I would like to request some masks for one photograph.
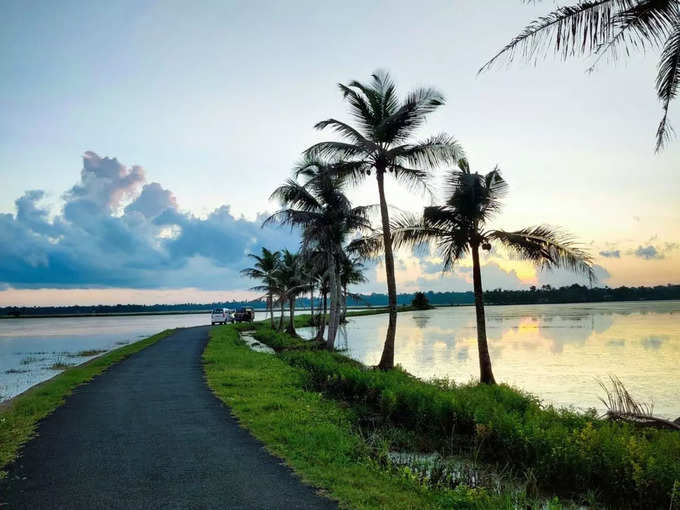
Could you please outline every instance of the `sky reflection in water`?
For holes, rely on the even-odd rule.
[[[623,381],[634,396],[654,401],[656,414],[673,418],[680,416],[680,301],[662,302],[608,303],[558,305],[524,305],[487,307],[487,333],[496,380],[528,390],[546,401],[562,406],[590,407],[603,408],[597,397],[603,395],[596,378],[604,380],[614,374]],[[411,373],[423,378],[446,377],[463,383],[478,377],[478,364],[474,307],[454,307],[427,311],[401,313],[398,320],[395,361]],[[378,364],[387,326],[387,315],[378,315],[351,319],[338,341],[345,343],[351,356],[369,365]]]

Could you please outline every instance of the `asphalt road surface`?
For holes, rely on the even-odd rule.
[[[208,339],[209,326],[183,329],[113,366],[89,383],[78,388],[62,406],[40,423],[37,436],[26,445],[18,461],[10,467],[8,477],[0,482],[0,509],[218,509],[222,508],[245,509],[317,509],[338,508],[335,504],[304,484],[232,418],[228,408],[211,393],[205,383],[201,363],[201,354]]]

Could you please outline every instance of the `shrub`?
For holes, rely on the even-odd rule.
[[[412,301],[411,306],[418,310],[425,310],[433,308],[430,304],[424,292],[416,292]]]

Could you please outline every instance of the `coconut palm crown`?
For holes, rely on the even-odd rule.
[[[302,252],[319,251],[325,253],[332,305],[330,314],[327,347],[333,349],[339,320],[340,304],[340,265],[345,257],[343,246],[347,242],[349,233],[370,229],[369,213],[370,207],[362,206],[354,208],[344,193],[348,178],[332,170],[333,164],[317,158],[306,157],[294,171],[296,179],[289,179],[272,193],[271,198],[276,199],[287,208],[278,211],[265,220],[265,224],[273,222],[302,228]],[[307,179],[302,183],[298,182],[297,178]]]
[[[662,117],[656,132],[656,151],[662,150],[673,132],[668,120],[669,103],[676,97],[680,80],[680,0],[582,0],[573,5],[559,7],[548,14],[533,21],[482,67],[483,71],[502,61],[511,62],[517,54],[529,61],[534,61],[552,51],[564,59],[592,54],[596,60],[589,70],[593,70],[603,57],[614,61],[622,53],[627,56],[633,51],[660,47],[661,53],[657,68],[656,91],[662,106]]]
[[[263,283],[250,289],[255,290],[266,292],[267,306],[270,312],[271,322],[272,329],[274,326],[273,303],[273,297],[277,288],[277,281],[276,276],[281,260],[281,255],[279,251],[271,251],[263,247],[261,251],[261,255],[253,254],[247,255],[255,261],[254,266],[242,269],[241,274],[252,279],[263,281]]]
[[[370,83],[353,82],[338,85],[355,122],[354,126],[333,118],[315,124],[317,129],[330,128],[341,137],[343,141],[328,141],[315,144],[305,152],[309,156],[333,158],[344,163],[334,165],[334,170],[347,176],[355,183],[360,183],[374,172],[377,181],[382,224],[384,259],[388,291],[389,311],[389,320],[385,343],[379,366],[385,370],[394,366],[394,344],[397,316],[397,295],[391,239],[389,214],[384,186],[385,175],[391,175],[396,181],[411,187],[427,189],[428,170],[442,163],[455,163],[462,155],[462,150],[456,141],[447,134],[441,134],[416,142],[411,140],[416,132],[423,124],[428,115],[444,104],[444,96],[432,88],[422,88],[411,91],[402,101],[398,96],[395,84],[387,73],[380,71],[373,74]]]
[[[529,227],[514,231],[492,229],[487,225],[500,211],[503,197],[507,194],[507,184],[498,168],[484,175],[472,173],[466,160],[460,160],[459,168],[448,173],[445,187],[447,198],[444,205],[425,207],[422,217],[403,215],[391,223],[394,247],[409,246],[422,249],[433,242],[443,260],[443,271],[450,271],[456,262],[470,254],[472,258],[480,370],[480,381],[489,384],[495,384],[487,342],[479,255],[480,249],[490,251],[494,244],[501,245],[522,259],[531,261],[541,269],[565,268],[585,275],[592,280],[594,276],[591,257],[567,235],[558,229],[545,225]],[[380,236],[375,234],[354,243],[352,248],[367,255],[380,251]]]

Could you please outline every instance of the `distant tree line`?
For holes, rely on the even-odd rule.
[[[530,304],[553,303],[602,302],[617,301],[658,300],[667,300],[680,299],[680,285],[671,285],[648,287],[643,286],[637,287],[628,287],[624,286],[616,288],[604,287],[590,288],[582,285],[574,284],[575,285],[554,288],[549,285],[538,287],[532,286],[526,290],[504,290],[498,289],[485,292],[485,301],[490,304]]]
[[[591,288],[576,284],[557,288],[546,285],[539,287],[532,286],[524,290],[504,290],[498,289],[485,292],[484,300],[489,304],[501,305],[506,304],[537,304],[623,301],[656,300],[680,300],[680,285],[628,287],[624,286],[616,288],[602,287]],[[207,311],[215,307],[236,308],[244,306],[251,306],[258,309],[266,310],[266,302],[262,300],[250,301],[226,301],[208,304],[194,303],[142,305],[130,304],[79,306],[20,307],[12,306],[0,308],[0,316],[64,315],[113,314]],[[437,292],[429,291],[423,293],[431,305],[468,305],[474,303],[474,292]],[[348,296],[347,306],[379,307],[388,305],[388,294],[373,293]],[[411,305],[416,293],[400,293],[397,301],[399,305]],[[310,298],[297,298],[296,305],[307,309],[310,305]],[[314,307],[321,305],[321,300],[314,299]]]

